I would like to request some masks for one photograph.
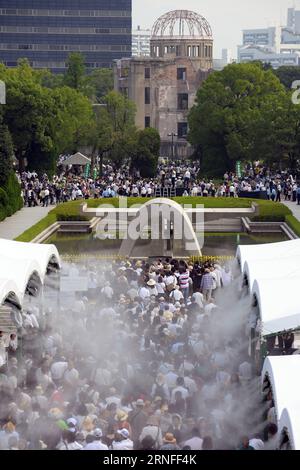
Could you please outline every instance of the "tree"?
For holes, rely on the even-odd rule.
[[[67,71],[65,75],[65,85],[66,85],[79,91],[83,83],[86,69],[84,63],[84,56],[78,52],[74,52],[69,55],[67,63]]]
[[[145,128],[147,129],[137,131],[136,148],[135,154],[132,160],[132,167],[139,170],[142,177],[154,177],[156,173],[157,169],[158,161],[160,150],[160,136],[157,130],[153,128]]]
[[[91,72],[91,74],[86,77],[86,83],[89,84],[93,91],[93,98],[95,102],[102,103],[106,95],[114,89],[114,80],[113,73],[112,69],[100,68]]]
[[[135,140],[136,128],[134,123],[135,119],[135,104],[119,93],[112,91],[102,99],[103,103],[94,106],[94,113],[95,117],[88,130],[88,139],[89,143],[92,147],[92,154],[93,160],[98,156],[100,160],[100,171],[101,173],[105,155],[119,164],[132,158],[135,150]]]
[[[277,76],[280,81],[287,89],[291,89],[292,83],[295,81],[300,80],[300,66],[282,66],[275,70],[273,70],[273,73]]]
[[[47,171],[51,173],[55,170],[56,160],[59,154],[68,151],[76,151],[80,145],[87,143],[87,134],[94,117],[90,100],[77,90],[67,87],[47,88],[41,84],[46,75],[32,69],[27,62],[23,62],[15,69],[9,69],[0,65],[0,78],[6,82],[7,88],[7,103],[3,110],[3,118],[10,131],[13,141],[16,156],[22,170],[27,159],[28,168],[38,171]]]
[[[203,170],[212,174],[220,175],[227,171],[233,171],[237,160],[253,161],[264,157],[264,152],[271,152],[270,147],[274,146],[274,139],[270,139],[268,150],[263,141],[269,126],[265,117],[272,120],[272,116],[276,114],[276,107],[278,103],[286,94],[285,90],[271,70],[265,71],[261,65],[249,63],[250,64],[233,64],[228,66],[220,72],[215,72],[211,74],[197,93],[197,100],[189,115],[189,125],[190,129],[189,140],[196,148],[200,148],[203,162]]]
[[[13,165],[12,161],[13,155],[13,144],[12,139],[7,126],[3,123],[0,115],[0,187],[4,187],[8,180],[9,175],[13,170]]]

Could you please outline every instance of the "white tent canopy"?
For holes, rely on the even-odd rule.
[[[60,257],[57,249],[55,245],[45,244],[26,243],[13,241],[4,239],[0,239],[0,259],[4,256],[13,260],[24,259],[30,260],[36,262],[39,267],[39,271],[43,281],[44,281],[44,277],[47,271],[47,268],[50,262],[55,262],[60,268]]]
[[[300,387],[299,383],[300,369],[300,355],[294,355],[292,356],[278,356],[266,358],[261,376],[262,384],[267,376],[271,384],[273,396],[275,404],[276,414],[278,423],[280,422],[280,418],[287,423],[287,417],[283,415],[283,411],[287,408],[290,419],[290,428],[292,433],[294,433],[294,437],[297,436],[297,440],[295,443],[297,449],[300,449],[300,443],[299,439],[300,435],[300,421],[297,417],[299,418],[300,402]]]
[[[279,257],[267,259],[250,259],[244,263],[243,270],[243,275],[247,277],[249,287],[251,293],[252,291],[254,280],[259,281],[263,279],[279,279],[284,278],[284,279],[296,277],[300,277],[300,252],[298,255],[285,257]]]
[[[62,162],[63,167],[64,166],[75,165],[79,165],[84,166],[88,164],[91,164],[91,159],[79,152],[77,152],[77,153],[71,156]]]
[[[0,305],[1,305],[9,298],[15,302],[20,308],[22,304],[22,294],[20,293],[18,288],[15,282],[5,279],[0,279]]]
[[[278,427],[279,435],[280,435],[286,427],[288,434],[291,446],[293,450],[300,450],[300,405],[298,406],[294,406],[290,409],[285,408],[282,413],[280,418]]]
[[[252,293],[257,299],[260,312],[260,316],[262,323],[262,335],[264,336],[298,328],[300,325],[300,304],[299,295],[300,277],[287,279],[263,279],[258,281],[254,281]]]
[[[22,300],[26,292],[26,289],[30,280],[34,277],[39,283],[43,284],[44,278],[39,265],[37,262],[29,259],[15,259],[1,255],[0,272],[0,279],[5,279],[9,281],[13,281],[17,287],[20,296]]]
[[[283,256],[295,256],[300,255],[300,239],[299,239],[282,242],[275,243],[256,245],[239,245],[237,249],[236,257],[240,263],[242,269],[246,261],[261,259],[274,259],[279,258]]]

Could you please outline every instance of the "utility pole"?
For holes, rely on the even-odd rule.
[[[173,132],[167,135],[170,137],[172,137],[172,161],[174,161],[174,155],[175,157],[174,152],[175,154],[174,149],[174,137],[176,137],[179,135]]]

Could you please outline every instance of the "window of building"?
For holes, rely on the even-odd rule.
[[[187,136],[188,130],[188,126],[187,122],[182,122],[178,123],[178,131],[177,133],[179,138],[186,138]]]
[[[151,123],[150,118],[150,116],[145,116],[145,128],[149,128]]]
[[[178,68],[177,71],[177,79],[180,80],[186,80],[187,77],[186,68]]]
[[[145,68],[145,79],[150,79],[150,68]]]
[[[178,109],[181,110],[187,110],[188,108],[188,94],[186,93],[182,93],[178,94]]]
[[[145,103],[146,105],[150,104],[150,87],[145,87]]]

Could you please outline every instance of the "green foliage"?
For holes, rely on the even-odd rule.
[[[74,52],[69,55],[67,63],[67,71],[65,75],[64,81],[66,85],[77,90],[80,90],[84,79],[85,73],[84,56],[78,52]]]
[[[1,123],[1,115],[0,118],[0,187],[5,185],[8,179],[9,175],[13,168],[12,160],[13,154],[13,145],[12,141],[11,136],[7,127],[7,126]]]
[[[85,83],[91,88],[92,92],[92,97],[94,100],[94,102],[100,103],[104,102],[104,97],[114,89],[114,84],[113,69],[100,68],[93,71],[88,75],[87,75],[85,79]]]
[[[265,158],[266,154],[271,155],[276,145],[276,139],[272,133],[273,128],[272,124],[280,112],[283,103],[287,98],[285,89],[271,70],[264,70],[261,64],[251,63],[247,64],[231,64],[221,71],[212,73],[198,91],[196,104],[189,113],[189,125],[190,129],[189,140],[200,152],[203,166],[203,172],[220,175],[226,171],[234,170],[236,160],[252,161]]]
[[[152,128],[146,128],[146,129],[138,131],[136,135],[136,147],[132,161],[132,167],[139,169],[142,177],[146,177],[151,178],[155,176],[157,169],[159,155],[160,149],[160,136],[157,130]]]
[[[283,204],[270,201],[261,201],[259,204],[259,215],[252,218],[253,221],[266,222],[284,222],[287,216],[292,214],[291,210]]]
[[[25,159],[27,160],[29,169],[34,169],[39,172],[47,171],[50,175],[55,171],[57,157],[60,153],[77,151],[80,146],[87,144],[89,130],[94,120],[94,116],[91,103],[87,97],[77,90],[64,86],[47,87],[42,85],[49,77],[49,73],[33,70],[25,60],[15,69],[9,69],[0,64],[0,78],[6,82],[7,88],[7,104],[3,109],[3,123],[8,126],[12,138],[16,156],[19,161],[21,170],[24,168]]]
[[[284,86],[288,89],[291,89],[292,83],[297,80],[300,80],[300,66],[282,66],[275,70],[273,70],[273,72]]]
[[[94,155],[99,155],[102,163],[104,154],[119,164],[127,160],[130,160],[134,154],[135,146],[135,136],[136,132],[135,121],[135,113],[136,111],[135,104],[123,95],[115,91],[110,91],[103,100],[103,106],[99,106],[95,107],[95,114],[96,118],[94,123],[90,128],[90,137],[89,141],[92,145]]]
[[[295,233],[297,235],[300,237],[300,223],[298,219],[292,215],[287,215],[285,220],[286,222],[289,226]]]
[[[37,223],[24,232],[14,240],[24,242],[30,242],[46,229],[56,222],[56,217],[55,213],[52,212],[54,211],[50,211],[48,215]]]

